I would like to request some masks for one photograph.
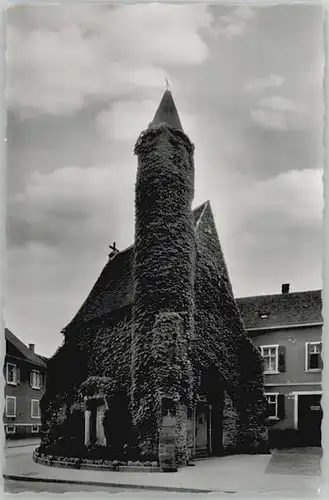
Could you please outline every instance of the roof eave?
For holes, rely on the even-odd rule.
[[[302,328],[319,327],[323,327],[323,322],[312,322],[308,323],[292,324],[290,326],[289,324],[283,325],[275,325],[259,327],[245,327],[246,332],[249,333],[265,332],[269,331],[278,330],[297,329]]]

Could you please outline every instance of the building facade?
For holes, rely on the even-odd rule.
[[[266,440],[265,414],[267,407],[263,392],[262,358],[246,334],[235,300],[209,201],[192,211],[194,184],[194,146],[183,130],[171,92],[167,89],[151,124],[138,139],[135,148],[138,163],[135,194],[135,244],[119,253],[113,244],[109,260],[84,303],[68,326],[63,331],[65,341],[48,364],[47,389],[44,401],[42,449],[46,453],[72,453],[72,435],[76,441],[76,447],[98,445],[127,458],[137,456],[139,460],[157,460],[163,469],[174,469],[198,455],[220,454],[239,450],[257,450]]]
[[[264,360],[265,393],[268,400],[270,410],[269,425],[272,429],[272,436],[281,436],[288,447],[291,439],[296,444],[307,446],[319,446],[321,442],[321,426],[322,418],[321,399],[322,391],[321,387],[322,365],[322,303],[320,290],[290,293],[288,284],[284,284],[281,294],[236,299],[247,330],[255,346],[259,348]]]
[[[6,352],[4,366],[5,390],[4,424],[6,437],[17,437],[39,435],[41,428],[41,423],[40,402],[45,390],[46,363],[45,358],[38,356],[34,351],[34,344],[30,344],[28,347],[16,336],[11,331],[5,328]]]

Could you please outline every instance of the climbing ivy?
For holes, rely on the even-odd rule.
[[[192,402],[191,379],[192,371],[189,358],[190,341],[193,329],[193,280],[195,253],[194,228],[191,206],[194,194],[194,180],[193,145],[185,134],[164,124],[150,127],[138,140],[134,151],[138,158],[138,166],[136,190],[135,220],[133,328],[132,347],[133,358],[132,369],[132,392],[133,414],[136,425],[140,431],[140,439],[155,452],[161,412],[160,404],[162,395],[170,396],[178,401]]]
[[[177,462],[184,464],[188,456],[187,427],[200,390],[219,399],[224,406],[224,389],[226,396],[228,418],[236,448],[244,442],[255,447],[264,434],[264,415],[266,404],[263,394],[262,358],[247,337],[234,298],[227,270],[209,205],[205,205],[204,212],[195,229],[191,208],[194,192],[194,178],[193,145],[184,133],[163,124],[151,127],[140,136],[135,147],[135,153],[138,157],[133,285],[133,304],[85,323],[75,321],[66,330],[63,344],[49,362],[47,378],[47,391],[42,403],[43,413],[42,446],[49,451],[57,447],[65,421],[69,421],[74,411],[84,412],[85,399],[106,399],[109,408],[104,418],[109,445],[118,455],[128,449],[134,458],[152,460],[157,458],[159,433],[161,422],[161,402],[164,395],[175,402],[177,426],[176,433]],[[110,427],[119,421],[119,413],[112,411],[122,405],[126,407],[125,427],[127,431],[110,444]]]
[[[234,411],[230,411],[232,422],[228,424],[231,434],[236,433],[235,446],[241,447],[243,443],[247,443],[247,435],[254,435],[253,445],[257,446],[257,439],[263,442],[265,431],[265,414],[267,405],[263,392],[263,366],[262,359],[257,349],[246,335],[242,320],[234,298],[227,269],[221,248],[211,210],[209,204],[205,209],[196,234],[197,252],[195,286],[195,335],[193,340],[192,359],[194,367],[198,370],[201,380],[208,370],[212,368],[212,383],[228,391],[232,403],[235,407]],[[237,427],[233,433],[232,426]],[[215,375],[217,371],[217,381]]]

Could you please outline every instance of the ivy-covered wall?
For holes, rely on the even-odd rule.
[[[82,414],[99,399],[109,407],[104,416],[104,427],[108,448],[118,455],[126,449],[132,455],[153,461],[162,453],[164,462],[185,464],[192,452],[193,430],[192,414],[199,394],[204,394],[212,405],[213,417],[219,425],[212,431],[217,450],[222,446],[221,428],[226,436],[226,450],[254,450],[266,437],[265,421],[266,403],[263,393],[262,357],[246,336],[233,293],[209,202],[205,206],[196,228],[191,209],[194,193],[194,177],[193,146],[184,133],[162,124],[151,127],[141,135],[135,147],[138,163],[136,190],[136,213],[133,275],[131,277],[132,303],[90,320],[75,319],[66,330],[64,342],[48,364],[47,389],[42,405],[42,446],[49,451],[62,446],[62,454],[72,453],[73,441],[77,447],[82,446]],[[163,428],[163,397],[171,403],[173,427]],[[167,450],[175,448],[174,458],[166,456]],[[124,433],[115,431],[124,419]]]
[[[206,383],[205,391],[215,384],[225,390],[227,395],[224,402],[224,410],[226,418],[224,424],[229,426],[231,437],[235,434],[234,445],[241,449],[255,447],[264,440],[266,435],[265,416],[267,405],[263,392],[263,368],[262,359],[258,351],[247,337],[238,308],[235,302],[229,277],[209,202],[205,208],[196,231],[196,245],[197,251],[195,289],[195,335],[193,341],[193,364],[202,381],[210,370],[212,375]]]
[[[42,415],[42,444],[46,447],[57,445],[58,439],[63,433],[61,426],[70,416],[73,410],[84,412],[85,408],[85,397],[88,393],[88,388],[92,389],[91,398],[98,398],[97,391],[105,392],[102,387],[93,387],[93,380],[100,380],[102,385],[103,380],[108,380],[106,393],[110,406],[112,394],[125,393],[129,402],[130,388],[131,339],[131,307],[120,309],[114,313],[90,322],[72,325],[66,332],[63,344],[49,361],[47,369],[47,387],[45,395],[41,403]],[[75,434],[74,422],[72,420],[71,436]],[[111,409],[113,412],[114,404]]]
[[[171,397],[186,404],[191,399],[190,390],[192,372],[188,352],[193,329],[193,286],[195,251],[194,224],[191,208],[194,194],[194,177],[193,146],[185,134],[164,124],[152,126],[142,134],[136,144],[135,150],[138,160],[135,207],[134,286],[132,346],[132,403],[133,415],[143,448],[152,450],[157,441],[161,416],[160,402],[163,395]]]

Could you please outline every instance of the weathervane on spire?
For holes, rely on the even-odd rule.
[[[171,90],[171,88],[169,82],[167,78],[165,78],[166,86],[166,90]]]

